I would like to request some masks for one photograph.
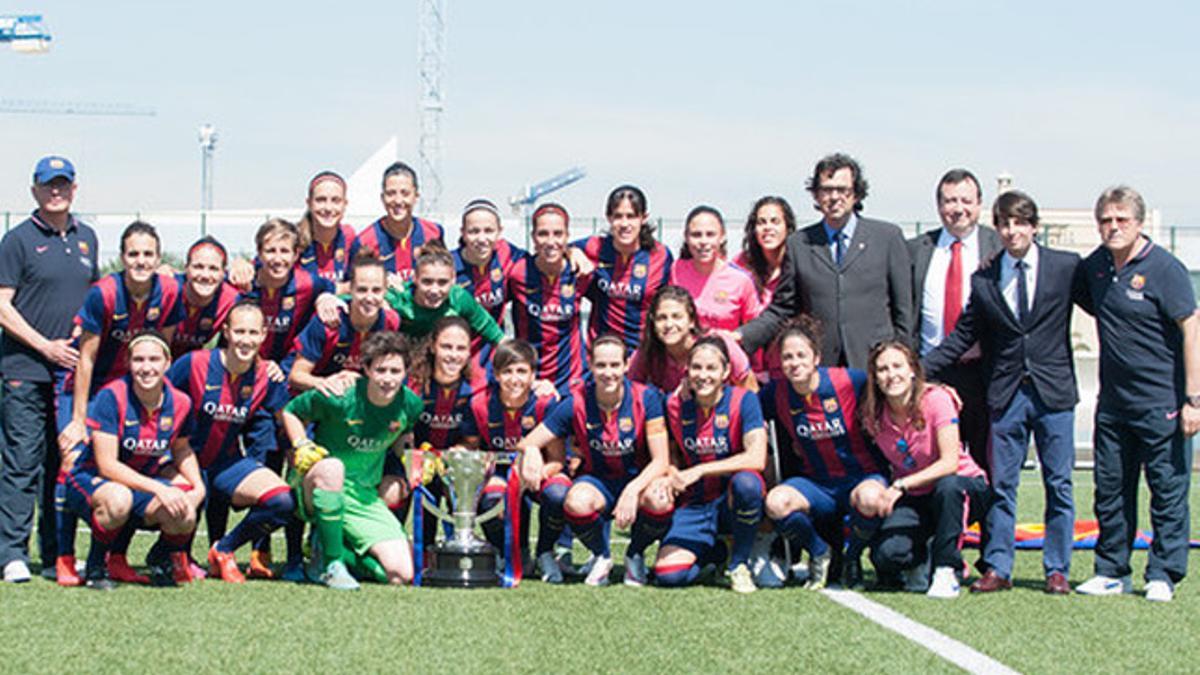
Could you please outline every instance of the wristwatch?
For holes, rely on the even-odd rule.
[[[903,479],[898,479],[892,483],[891,487],[897,489],[902,495],[906,495],[908,491],[908,486],[903,481]]]
[[[1194,408],[1200,408],[1200,394],[1196,395],[1191,395],[1187,396],[1186,400],[1186,404]]]

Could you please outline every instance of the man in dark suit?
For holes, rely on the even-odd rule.
[[[869,187],[856,160],[839,152],[820,159],[807,185],[824,219],[789,236],[781,280],[769,307],[760,316],[739,329],[744,348],[749,354],[770,343],[786,320],[807,311],[823,324],[822,364],[830,366],[845,365],[865,369],[870,346],[883,339],[909,339],[912,328],[911,268],[902,232],[895,224],[858,216]]]
[[[955,362],[977,342],[981,346],[992,432],[991,467],[993,503],[986,520],[987,542],[982,556],[986,574],[971,586],[973,593],[1010,589],[1015,543],[1016,493],[1032,430],[1039,456],[1046,490],[1044,564],[1047,594],[1069,594],[1068,576],[1073,540],[1074,517],[1071,473],[1074,456],[1074,407],[1078,401],[1070,334],[1073,277],[1080,260],[1076,254],[1038,246],[1035,241],[1038,219],[1036,203],[1022,192],[1010,191],[999,196],[993,206],[993,221],[1006,251],[988,266],[972,274],[969,303],[952,333],[922,360],[927,370],[935,375]]]
[[[994,229],[979,224],[982,194],[978,179],[967,169],[951,169],[940,179],[936,192],[938,211],[943,227],[919,235],[907,241],[913,272],[914,327],[911,344],[924,356],[937,347],[954,328],[969,298],[971,274],[1005,249]],[[974,346],[956,363],[943,369],[937,379],[956,388],[963,403],[959,423],[961,437],[978,465],[988,471],[989,422],[986,403],[986,384],[980,364],[980,350]]]

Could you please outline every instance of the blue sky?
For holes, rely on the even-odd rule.
[[[895,220],[934,219],[932,187],[944,169],[960,164],[977,171],[991,197],[996,174],[1006,170],[1045,207],[1087,207],[1105,185],[1126,181],[1141,189],[1169,223],[1200,224],[1200,191],[1193,186],[1200,159],[1200,60],[1194,36],[1200,13],[1189,3],[1158,3],[1135,10],[1129,3],[1085,2],[821,2],[714,3],[449,1],[447,109],[443,119],[445,206],[450,212],[477,195],[503,200],[524,184],[581,163],[590,177],[558,195],[577,217],[600,215],[607,190],[626,180],[645,187],[653,214],[676,219],[697,203],[713,203],[737,223],[757,196],[778,192],[792,200],[803,222],[813,219],[802,181],[819,155],[842,149],[860,158],[873,185],[865,212]],[[0,51],[0,97],[132,102],[157,108],[157,117],[114,118],[0,115],[0,210],[26,211],[31,167],[43,153],[62,152],[78,162],[81,210],[193,209],[199,202],[198,125],[209,120],[220,129],[214,194],[217,208],[299,206],[308,177],[326,167],[349,173],[391,135],[399,135],[401,157],[415,161],[417,144],[416,3],[80,2],[28,1],[0,6],[0,13],[40,12],[54,33],[54,49],[38,57]],[[374,213],[376,205],[354,204],[352,210]]]

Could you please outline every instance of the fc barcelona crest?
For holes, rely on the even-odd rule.
[[[200,319],[199,324],[200,329],[205,331],[209,330],[213,327],[214,321],[211,317],[205,317]]]
[[[173,421],[173,418],[169,416],[165,416],[160,419],[159,426],[160,430],[166,432],[171,430]]]
[[[1140,274],[1134,274],[1131,279],[1130,282],[1131,287],[1135,290],[1140,290],[1144,288],[1145,282],[1145,277]]]
[[[241,388],[240,394],[241,398],[247,398],[251,395],[252,391],[252,385],[246,385]]]
[[[295,296],[287,296],[282,299],[281,304],[281,308],[285,311],[292,310],[295,306]]]
[[[521,418],[521,425],[523,429],[528,430],[532,430],[536,426],[536,422],[535,418],[531,415],[527,415]]]
[[[338,248],[335,252],[334,256],[336,261],[340,263],[344,262],[346,254],[344,249]]]
[[[640,263],[634,265],[632,273],[635,278],[643,278],[647,276],[648,270],[647,265]]]
[[[823,407],[826,413],[832,414],[838,410],[839,406],[838,402],[836,398],[827,398],[822,400]]]
[[[161,314],[161,307],[153,306],[148,308],[146,317],[148,321],[156,321]]]
[[[503,278],[503,271],[498,267],[496,267],[491,270],[490,276],[494,282],[500,282]]]
[[[401,422],[398,420],[394,420],[389,423],[389,432],[394,433],[399,432],[401,427]]]
[[[78,246],[80,253],[85,256],[89,255],[90,245],[85,241],[79,241]]]
[[[618,422],[619,428],[622,432],[629,432],[633,430],[634,426],[632,418],[626,417],[621,417]]]
[[[566,296],[570,296],[574,295],[575,289],[573,285],[569,283],[565,283],[561,285],[560,290],[561,295]]]
[[[717,414],[714,419],[714,424],[716,428],[723,429],[727,429],[729,426],[729,419],[727,415],[723,414]]]

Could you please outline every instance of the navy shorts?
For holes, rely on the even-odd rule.
[[[703,560],[714,546],[719,535],[731,533],[732,512],[727,495],[723,495],[710,501],[677,506],[673,514],[670,528],[661,543],[663,547],[676,546],[692,552],[698,560]]]
[[[574,484],[586,484],[598,490],[605,500],[605,506],[600,512],[600,516],[606,518],[610,517],[612,510],[621,494],[632,479],[628,478],[605,479],[588,474],[578,477],[574,480]]]
[[[851,512],[850,496],[856,487],[865,481],[872,480],[878,482],[886,487],[888,483],[881,474],[872,473],[863,475],[849,476],[828,481],[821,481],[805,477],[791,477],[780,483],[798,491],[810,503],[809,516],[814,519],[821,519]]]
[[[99,488],[110,481],[86,469],[78,469],[65,476],[65,503],[67,508],[74,513],[90,521],[93,495]],[[133,499],[131,513],[131,518],[144,519],[147,508],[156,496],[152,493],[145,492],[129,488]],[[171,486],[173,481],[160,477],[152,478],[167,486]]]
[[[231,504],[235,490],[250,474],[261,468],[265,468],[261,462],[245,457],[238,458],[215,464],[202,471],[205,483],[211,492],[221,493]]]

